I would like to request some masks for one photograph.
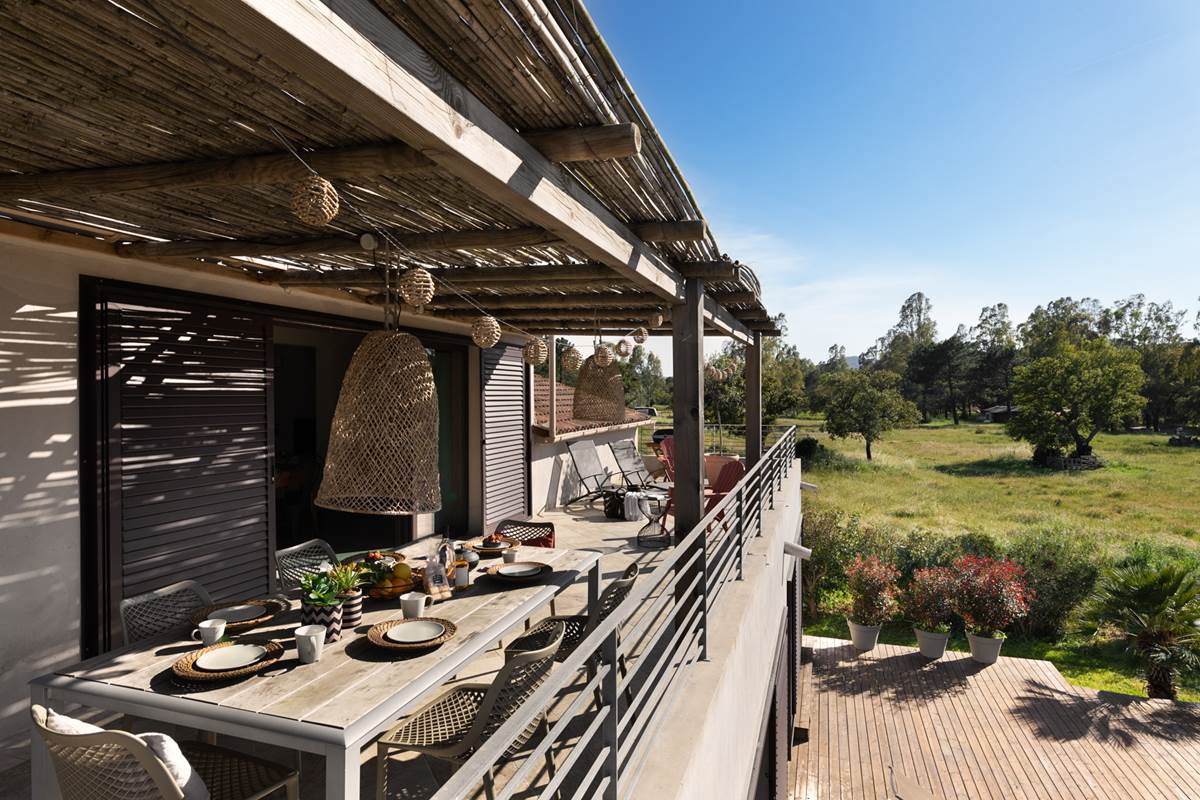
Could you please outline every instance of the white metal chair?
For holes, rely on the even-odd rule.
[[[193,615],[199,609],[212,604],[211,597],[201,584],[192,580],[184,580],[153,591],[122,600],[119,607],[126,645],[175,629],[190,626]]]
[[[507,660],[491,684],[477,683],[454,686],[431,703],[391,728],[377,742],[377,796],[382,799],[386,788],[386,764],[391,753],[398,751],[418,752],[460,766],[506,721],[511,717],[547,677],[564,634],[563,623],[543,624],[515,639],[505,650]],[[520,751],[537,729],[547,734],[548,726],[544,713],[505,750],[505,756],[510,757]],[[494,777],[490,768],[483,778],[488,799],[494,797]],[[552,775],[554,768],[552,754],[547,750],[547,765]]]
[[[117,731],[72,735],[58,733],[46,727],[46,709],[33,704],[31,714],[48,750],[63,800],[183,800],[183,791],[162,763],[139,737],[123,731]],[[180,747],[191,766],[206,784],[213,800],[260,800],[281,789],[285,790],[287,800],[297,800],[299,793],[298,773],[294,770],[224,748],[193,742],[179,742]]]
[[[276,568],[282,588],[290,590],[299,588],[302,577],[318,572],[321,565],[325,563],[336,565],[340,563],[331,546],[322,539],[311,539],[303,543],[276,551],[275,556]]]

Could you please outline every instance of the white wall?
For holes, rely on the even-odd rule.
[[[531,485],[531,506],[534,514],[557,509],[580,493],[579,478],[569,455],[566,442],[539,442],[535,436],[532,448]],[[587,436],[595,443],[602,465],[609,475],[620,476],[620,471],[608,443],[620,441],[635,441],[637,429],[601,431]]]
[[[379,312],[358,303],[225,277],[203,270],[141,262],[114,256],[102,242],[46,232],[35,242],[27,235],[35,229],[0,221],[0,481],[0,739],[26,727],[29,679],[78,660],[80,632],[80,545],[78,484],[77,311],[80,274],[108,278],[367,319],[379,319]],[[462,334],[469,328],[407,315],[402,323]],[[471,513],[478,516],[478,482],[472,484]],[[479,415],[477,398],[468,410],[470,420]]]

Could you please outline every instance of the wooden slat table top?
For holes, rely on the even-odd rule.
[[[238,637],[240,641],[250,642],[277,639],[287,648],[282,659],[265,672],[233,684],[198,690],[182,689],[173,681],[171,667],[177,658],[199,646],[195,641],[154,639],[59,670],[56,674],[83,682],[99,682],[123,688],[170,695],[230,708],[345,729],[365,718],[387,700],[408,707],[429,690],[427,677],[453,656],[461,660],[477,655],[505,633],[501,621],[528,616],[595,564],[599,557],[596,552],[560,549],[530,548],[521,558],[549,564],[555,572],[538,583],[526,586],[501,584],[484,577],[482,571],[472,571],[473,585],[466,591],[430,607],[426,615],[448,619],[457,625],[457,635],[437,649],[421,655],[403,656],[374,647],[365,635],[371,625],[402,616],[399,601],[364,600],[363,623],[352,632],[344,632],[338,642],[326,643],[321,661],[306,665],[297,661],[291,631],[300,624],[297,604],[265,625]],[[430,545],[418,543],[421,553]]]
[[[994,799],[1125,800],[1200,797],[1200,705],[1138,698],[1071,686],[1049,662],[1002,657],[997,664],[983,668],[963,653],[949,653],[940,661],[929,663],[913,648],[885,645],[860,654],[846,641],[806,636],[814,654],[808,692],[809,739],[791,796],[805,800],[830,798],[886,800],[891,797],[889,767],[935,798]]]

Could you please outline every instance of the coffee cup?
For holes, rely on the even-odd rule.
[[[200,622],[197,627],[192,633],[192,638],[200,640],[205,645],[211,645],[220,641],[224,636],[226,624],[226,620],[222,619],[207,619]]]
[[[294,634],[299,662],[307,664],[315,663],[320,660],[327,632],[326,625],[305,625],[295,629]]]
[[[512,563],[516,562],[518,554],[516,550],[510,549],[505,551],[502,555],[503,561],[505,563]]]
[[[432,604],[433,598],[429,595],[419,592],[409,592],[400,596],[403,617],[409,619],[419,618],[424,616],[426,608]]]

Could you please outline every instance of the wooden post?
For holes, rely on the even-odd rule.
[[[672,309],[673,341],[673,420],[676,480],[675,485],[675,504],[676,542],[685,537],[703,517],[703,490],[704,470],[703,451],[704,417],[703,382],[704,292],[702,279],[689,278],[684,281],[684,304]]]
[[[548,376],[549,384],[548,431],[551,440],[556,436],[557,408],[557,364],[556,339],[555,335],[549,335],[546,340],[549,347]]]
[[[762,453],[762,350],[763,333],[756,331],[753,334],[753,341],[745,350],[745,413],[746,435],[746,467],[751,467],[760,460]]]

